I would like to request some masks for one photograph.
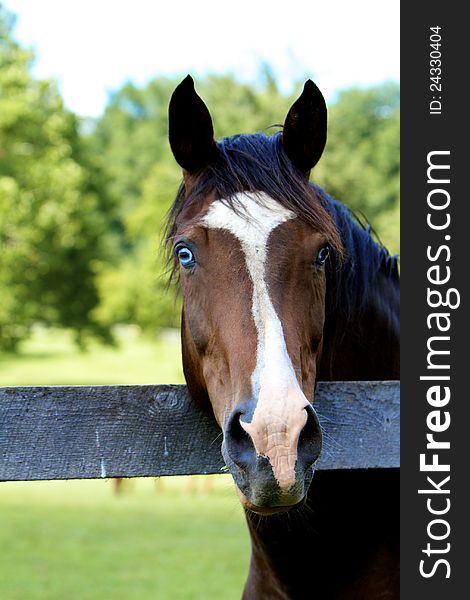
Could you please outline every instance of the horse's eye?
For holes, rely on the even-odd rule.
[[[186,245],[180,245],[176,247],[175,251],[179,261],[180,265],[185,268],[189,268],[195,265],[195,258],[193,253]]]
[[[321,266],[325,263],[329,255],[329,244],[325,244],[319,251],[315,260],[315,264]]]

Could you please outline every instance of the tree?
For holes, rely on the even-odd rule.
[[[112,208],[107,195],[102,188],[102,179],[91,158],[86,156],[86,150],[79,136],[77,119],[65,110],[55,86],[49,82],[33,80],[29,72],[32,53],[21,48],[12,38],[13,19],[0,5],[0,242],[2,249],[0,256],[0,348],[14,350],[19,342],[27,336],[32,325],[37,322],[72,328],[76,333],[78,343],[82,343],[88,334],[109,338],[109,332],[91,315],[99,300],[96,284],[96,265],[105,253],[107,225]]]
[[[328,139],[324,155],[314,171],[314,179],[332,195],[345,203],[358,213],[363,214],[372,225],[386,246],[393,252],[397,252],[399,247],[399,176],[400,166],[399,143],[399,89],[397,84],[388,83],[368,89],[353,88],[342,92],[338,100],[330,109]]]
[[[153,333],[158,329],[164,327],[175,327],[179,325],[178,300],[173,290],[168,289],[169,266],[168,259],[164,246],[164,232],[167,212],[175,195],[181,178],[179,168],[171,162],[156,162],[141,187],[141,195],[134,209],[128,212],[124,218],[125,238],[129,250],[122,253],[119,263],[113,266],[103,266],[99,280],[101,303],[95,314],[99,320],[109,326],[115,322],[126,323],[136,323],[145,331]]]

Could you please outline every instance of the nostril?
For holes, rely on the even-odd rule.
[[[255,449],[250,436],[242,426],[240,420],[244,413],[241,411],[234,411],[230,418],[226,429],[225,438],[225,443],[231,457],[239,466],[245,466],[252,462],[253,460]]]
[[[320,424],[316,413],[313,407],[309,404],[305,409],[307,412],[307,421],[300,434],[298,448],[299,455],[302,456],[303,460],[309,463],[313,463],[319,457],[322,446],[322,436]]]
[[[249,436],[245,429],[241,426],[240,420],[244,413],[241,411],[235,411],[232,415],[229,422],[228,428],[228,432],[232,438],[233,441],[238,442],[242,442],[246,440]]]

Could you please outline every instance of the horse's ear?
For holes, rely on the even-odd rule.
[[[193,80],[189,74],[176,88],[172,95],[169,106],[169,140],[172,151],[177,162],[190,175],[199,171],[209,164],[215,155],[215,146],[213,126],[210,114],[205,104],[195,91]]]
[[[289,110],[284,125],[282,136],[282,140],[285,151],[290,159],[299,170],[306,174],[312,169],[321,157],[326,143],[327,133],[327,110],[324,98],[316,85],[309,78],[306,82],[302,93]]]

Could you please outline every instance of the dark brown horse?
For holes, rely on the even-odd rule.
[[[309,181],[310,170],[320,158],[326,142],[326,105],[318,88],[309,80],[288,113],[282,132],[269,137],[262,134],[234,136],[215,143],[211,117],[189,76],[174,90],[169,109],[169,135],[172,150],[185,178],[173,206],[167,231],[183,296],[182,341],[184,371],[191,397],[201,408],[212,411],[223,433],[222,452],[245,510],[252,543],[251,565],[243,597],[256,600],[357,598],[361,599],[398,598],[399,564],[398,541],[398,470],[320,471],[313,470],[322,449],[322,431],[313,405],[316,381],[398,379],[399,290],[397,262],[343,206]]]

